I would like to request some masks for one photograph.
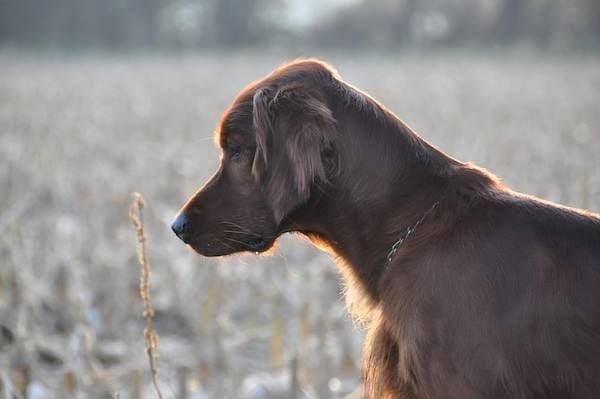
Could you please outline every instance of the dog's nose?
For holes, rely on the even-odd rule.
[[[174,233],[185,243],[188,243],[186,242],[187,236],[187,229],[188,219],[186,215],[184,214],[179,214],[172,223],[171,228]]]

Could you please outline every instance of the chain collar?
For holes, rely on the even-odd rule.
[[[434,209],[439,205],[439,201],[436,201],[422,216],[419,220],[412,225],[408,227],[402,236],[398,240],[394,242],[388,254],[386,259],[385,268],[389,267],[394,256],[398,251],[402,245],[414,232],[417,228]]]

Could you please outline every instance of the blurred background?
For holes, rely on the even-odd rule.
[[[561,46],[596,49],[600,33],[600,3],[595,0],[384,0],[368,1],[354,0],[304,1],[282,0],[56,0],[42,5],[36,0],[0,0],[0,41],[4,47],[46,51],[57,50],[147,50],[216,49],[220,50],[284,48],[365,49],[397,50],[409,47],[442,47],[447,46],[476,47],[502,45],[532,45],[545,49]]]
[[[317,56],[332,63],[346,79],[378,98],[431,142],[453,156],[491,169],[513,188],[565,204],[600,211],[600,3],[596,0],[337,0],[333,1],[251,0],[0,0],[0,398],[154,398],[144,349],[142,307],[138,294],[139,272],[134,231],[126,215],[135,190],[146,196],[145,220],[157,330],[159,382],[166,398],[341,398],[360,384],[360,355],[363,333],[344,311],[342,282],[332,259],[298,237],[284,237],[271,256],[241,255],[213,261],[194,255],[177,240],[168,227],[179,206],[216,170],[219,154],[211,137],[221,113],[243,86],[295,57]]]

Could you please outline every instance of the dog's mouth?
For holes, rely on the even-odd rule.
[[[259,237],[254,237],[250,238],[247,240],[247,244],[248,250],[255,252],[261,252],[267,249],[268,243],[265,237],[257,236]]]
[[[272,246],[273,240],[265,236],[253,235],[242,239],[213,239],[209,240],[203,239],[191,239],[186,243],[196,252],[201,255],[210,257],[219,256],[225,256],[235,253],[249,251],[247,252],[261,253],[266,251]]]

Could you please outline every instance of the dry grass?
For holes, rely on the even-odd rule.
[[[109,397],[118,390],[122,399],[152,396],[152,381],[147,377],[144,340],[138,332],[145,327],[139,316],[138,279],[131,230],[125,214],[132,191],[141,191],[152,206],[145,209],[145,230],[153,244],[146,249],[154,265],[151,282],[156,328],[161,337],[160,383],[166,398],[187,392],[195,398],[252,397],[289,397],[289,387],[297,383],[305,397],[334,398],[337,392],[357,384],[361,336],[346,315],[340,296],[339,277],[331,260],[302,241],[285,239],[272,257],[239,256],[215,261],[194,256],[169,232],[168,225],[180,205],[214,170],[218,157],[211,135],[220,114],[242,85],[266,73],[286,58],[274,55],[220,54],[190,57],[68,60],[0,57],[0,326],[0,381],[5,390],[27,389],[63,397]],[[494,171],[511,187],[558,202],[600,210],[600,59],[447,56],[394,58],[335,56],[332,60],[345,78],[379,98],[431,142],[457,158],[471,160]]]
[[[163,397],[158,381],[158,371],[156,361],[158,342],[158,336],[154,327],[154,320],[155,311],[153,307],[150,291],[150,269],[146,253],[146,239],[144,227],[143,212],[145,202],[142,195],[138,193],[134,193],[134,199],[129,209],[129,218],[135,230],[137,242],[137,254],[140,268],[139,294],[143,304],[143,316],[146,322],[146,326],[143,333],[144,337],[152,381],[159,399]]]

